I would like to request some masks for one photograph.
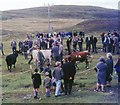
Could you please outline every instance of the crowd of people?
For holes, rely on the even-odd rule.
[[[76,32],[73,34],[67,34],[67,35],[60,32],[58,33],[48,34],[44,33],[40,33],[27,35],[27,40],[23,41],[19,41],[18,44],[14,39],[11,43],[11,48],[14,53],[17,49],[17,45],[19,48],[19,52],[24,55],[25,59],[28,59],[28,51],[31,58],[28,62],[30,65],[33,58],[37,66],[34,69],[34,73],[32,73],[32,78],[34,90],[34,99],[38,98],[38,91],[40,87],[42,84],[41,73],[40,75],[39,71],[44,73],[44,80],[43,84],[46,90],[46,96],[50,98],[51,92],[51,88],[53,89],[54,86],[55,90],[55,97],[57,97],[61,95],[61,90],[64,91],[65,95],[71,94],[72,86],[76,72],[76,68],[74,64],[74,63],[71,62],[71,57],[68,58],[68,61],[62,62],[63,56],[66,48],[69,56],[73,51],[81,51],[88,50],[88,52],[94,53],[98,53],[97,48],[97,44],[98,40],[97,36],[91,35],[86,35],[82,32]],[[98,79],[95,91],[99,91],[100,88],[102,92],[105,92],[105,87],[106,85],[110,87],[111,85],[112,77],[113,73],[113,69],[114,67],[118,75],[118,81],[120,84],[120,57],[117,62],[115,66],[112,58],[112,54],[119,54],[120,52],[120,34],[115,31],[114,32],[102,33],[101,36],[101,41],[103,45],[103,52],[107,53],[107,59],[106,61],[104,57],[100,57],[99,62],[96,66],[97,75],[97,79]],[[41,50],[47,50],[47,49],[51,50],[51,55],[52,59],[56,62],[55,65],[53,72],[50,67],[50,61],[43,69],[43,63],[44,65],[45,58]],[[36,58],[35,60],[32,54],[33,50],[37,52]],[[3,43],[2,43],[0,48],[2,52],[2,55],[4,55],[3,47]],[[83,43],[85,43],[85,48],[83,47]],[[64,43],[66,47],[65,49],[64,47]],[[62,40],[66,39],[65,42]],[[64,80],[63,84],[62,80]]]
[[[118,59],[115,65],[114,64],[113,60],[112,55],[111,53],[107,53],[106,56],[107,56],[107,60],[105,60],[105,58],[103,56],[99,58],[99,62],[97,64],[95,69],[97,73],[97,82],[95,91],[97,92],[100,91],[105,92],[106,91],[105,86],[110,87],[111,87],[111,83],[113,75],[113,70],[115,67],[115,70],[118,76],[118,84],[120,84],[120,57],[118,57]]]
[[[66,62],[62,65],[61,66],[61,62],[57,61],[55,64],[53,72],[52,71],[50,67],[50,64],[47,64],[46,68],[43,70],[44,76],[43,86],[45,87],[46,93],[46,97],[50,97],[51,95],[51,89],[55,90],[54,91],[55,97],[61,96],[63,91],[67,97],[68,94],[71,94],[73,82],[74,81],[74,77],[76,73],[76,69],[74,63],[71,62],[71,58],[70,56],[67,62]],[[42,81],[41,79],[41,75],[42,74],[38,73],[38,69],[35,68],[35,70],[33,74],[32,75],[33,84],[34,90],[34,97],[35,99],[38,98],[38,91]],[[61,81],[64,80],[64,82]],[[64,88],[63,86],[64,84]]]
[[[102,33],[101,35],[103,47],[103,52],[109,52],[115,54],[119,54],[120,53],[119,48],[120,44],[119,46],[120,38],[120,33],[119,35],[116,31],[111,33],[110,32],[106,33]]]
[[[104,33],[100,33],[102,34],[98,36],[92,35],[85,35],[85,33],[83,32],[73,32],[75,33],[70,32],[66,33],[64,32],[60,32],[58,33],[54,32],[53,34],[41,33],[28,34],[26,35],[27,39],[23,41],[23,40],[16,42],[16,40],[13,40],[11,43],[11,45],[12,51],[16,51],[18,45],[18,47],[20,52],[24,54],[25,55],[25,59],[27,59],[27,51],[36,44],[40,47],[40,49],[46,50],[47,49],[51,49],[53,47],[53,43],[55,43],[55,42],[59,45],[66,45],[64,49],[67,49],[69,55],[73,51],[80,51],[87,50],[92,53],[97,53],[97,43],[99,39],[97,38],[101,37],[101,42],[103,46],[102,45],[103,52],[109,52],[113,54],[118,54],[120,53],[119,48],[120,39],[120,35],[117,31],[113,31],[113,32]],[[2,55],[4,55],[3,48],[3,44],[2,42],[0,46],[2,53]],[[64,43],[63,39],[67,39],[65,43]],[[86,45],[84,49],[83,42]]]

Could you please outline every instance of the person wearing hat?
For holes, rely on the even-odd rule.
[[[50,97],[50,90],[52,86],[52,80],[49,76],[49,72],[45,72],[45,76],[44,80],[43,85],[46,89],[46,97]]]
[[[34,91],[34,98],[37,99],[38,97],[38,91],[41,84],[41,75],[39,73],[37,67],[34,71],[34,73],[32,75],[32,79]]]
[[[107,65],[105,61],[104,57],[101,57],[100,56],[99,61],[96,66],[97,70],[97,82],[95,91],[98,92],[100,85],[101,87],[101,91],[104,92],[105,92],[105,89],[104,88],[106,84],[106,77]]]

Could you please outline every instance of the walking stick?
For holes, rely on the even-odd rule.
[[[33,72],[32,71],[33,67],[32,69],[32,65],[30,65],[30,72],[32,77]]]

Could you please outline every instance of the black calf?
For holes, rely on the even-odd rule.
[[[11,70],[13,64],[15,69],[15,64],[17,59],[18,53],[18,51],[15,51],[14,53],[6,56],[6,60],[8,71],[9,69],[11,73]]]

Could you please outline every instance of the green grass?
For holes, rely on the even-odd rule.
[[[34,100],[33,97],[33,90],[31,76],[29,65],[27,60],[25,60],[23,56],[19,56],[17,59],[16,68],[12,69],[12,70],[11,74],[7,69],[5,60],[5,56],[3,57],[0,56],[1,59],[0,59],[2,70],[2,76],[0,76],[0,77],[2,80],[2,87],[3,99],[3,103],[117,103],[118,100],[117,99],[118,94],[103,93],[97,93],[93,91],[97,82],[96,73],[94,69],[98,61],[98,59],[102,54],[102,56],[106,56],[106,54],[102,53],[98,54],[93,54],[93,60],[90,64],[90,67],[88,67],[92,70],[87,71],[86,70],[85,67],[85,63],[79,63],[78,65],[80,69],[78,70],[77,71],[74,82],[72,95],[67,96],[63,96],[55,98],[53,92],[52,93],[50,98],[46,98],[45,94],[45,90],[43,86],[40,87],[40,89],[39,96],[43,99],[39,100]],[[4,37],[3,42],[4,40],[5,49],[5,53],[6,55],[10,53],[11,53],[10,42],[12,40],[12,36],[10,40],[9,38]],[[113,78],[113,82],[112,84],[115,88],[116,90],[117,83],[117,79]],[[117,57],[114,54],[113,58],[116,60]],[[44,77],[42,73],[42,75],[42,80]],[[86,72],[83,73],[83,71],[85,71]]]

